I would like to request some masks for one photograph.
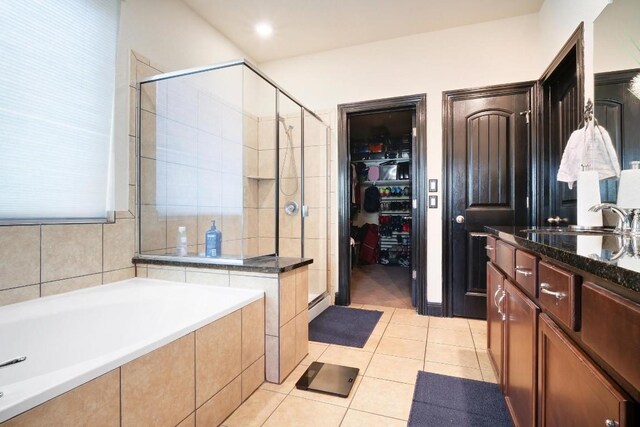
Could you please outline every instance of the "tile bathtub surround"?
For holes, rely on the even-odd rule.
[[[134,277],[134,267],[131,261],[134,251],[135,220],[131,218],[117,218],[114,224],[79,224],[57,225],[0,226],[0,257],[3,261],[0,265],[0,306],[40,297],[103,284]]]
[[[157,279],[191,283],[210,284],[240,288],[261,290],[265,292],[264,319],[264,327],[258,335],[255,330],[249,330],[242,324],[243,337],[251,337],[251,342],[264,346],[266,377],[267,382],[281,383],[289,374],[308,354],[308,311],[307,307],[308,285],[308,266],[296,264],[296,268],[279,273],[262,273],[251,271],[228,270],[223,266],[210,266],[215,268],[182,267],[174,265],[166,265],[144,264],[139,260],[136,265],[137,276]],[[259,351],[255,347],[250,354],[255,355],[241,360],[243,370],[253,363]],[[251,316],[260,317],[263,313],[253,312]],[[233,372],[238,370],[234,367]]]
[[[222,423],[226,427],[272,425],[287,426],[310,425],[335,426],[403,426],[407,424],[417,373],[421,370],[446,375],[496,383],[484,346],[469,347],[470,340],[486,333],[485,322],[465,319],[434,318],[417,315],[411,311],[384,307],[385,315],[378,324],[375,331],[363,349],[309,342],[309,354],[281,385],[264,383],[259,390]],[[296,389],[295,384],[311,362],[316,361],[360,367],[360,372],[349,397],[345,399]],[[398,332],[404,327],[412,331],[404,335]],[[458,339],[449,339],[450,334]]]
[[[254,393],[264,381],[264,348],[260,343],[248,342],[252,337],[241,336],[241,329],[262,330],[264,326],[263,307],[265,302],[262,298],[230,314],[101,376],[5,422],[0,427],[67,425],[133,426],[137,425],[170,426],[205,426],[218,425]],[[241,366],[241,360],[254,360],[245,370]]]

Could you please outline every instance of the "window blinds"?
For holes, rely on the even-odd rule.
[[[110,195],[113,107],[115,80],[116,46],[120,0],[1,0],[0,5],[0,220],[105,218],[112,199]]]

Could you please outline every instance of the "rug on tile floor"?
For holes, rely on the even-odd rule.
[[[379,311],[357,309],[332,305],[330,306],[309,323],[309,340],[313,341],[346,346],[363,348],[383,313]]]
[[[496,384],[454,377],[419,371],[415,387],[413,400],[409,418],[408,426],[442,426],[449,425],[461,427],[477,427],[481,426],[502,427],[512,427],[513,425],[502,394]]]

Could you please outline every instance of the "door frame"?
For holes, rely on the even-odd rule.
[[[355,113],[372,112],[405,108],[414,108],[416,117],[416,133],[412,149],[412,199],[417,200],[417,208],[413,210],[414,222],[412,229],[412,259],[421,261],[413,265],[416,272],[417,300],[416,309],[419,314],[427,314],[426,249],[427,234],[425,205],[427,168],[426,153],[426,117],[426,93],[342,104],[337,105],[338,113],[338,174],[337,178],[338,204],[338,289],[335,295],[335,304],[340,305],[350,305],[351,269],[350,228],[351,212],[350,196],[351,192],[350,173],[350,158],[348,134],[348,115]]]
[[[448,91],[443,92],[443,120],[442,124],[443,136],[443,164],[442,187],[443,206],[442,223],[442,252],[443,256],[442,267],[442,286],[443,316],[451,317],[453,312],[453,272],[449,261],[453,259],[453,247],[451,243],[452,231],[452,219],[451,215],[453,200],[449,186],[451,181],[453,149],[453,106],[455,101],[504,95],[513,95],[528,93],[530,98],[530,117],[531,123],[529,130],[527,173],[527,197],[532,200],[533,192],[531,174],[535,167],[534,149],[537,129],[535,115],[537,101],[535,96],[536,81],[531,81]],[[528,209],[528,221],[532,222],[532,209]]]

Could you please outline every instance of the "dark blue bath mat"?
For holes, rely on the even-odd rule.
[[[496,384],[430,373],[419,371],[415,388],[408,426],[444,426],[448,425],[462,427],[512,427],[513,425],[502,394]]]
[[[363,348],[383,313],[379,311],[366,310],[337,306],[330,306],[309,323],[309,340],[313,341],[346,346]]]

